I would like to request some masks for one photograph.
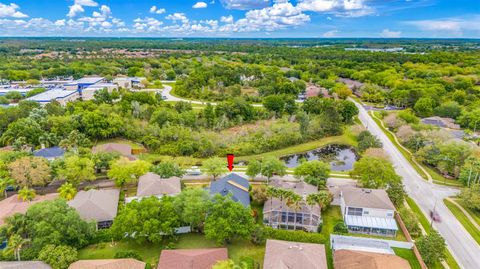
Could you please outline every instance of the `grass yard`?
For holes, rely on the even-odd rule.
[[[392,248],[397,256],[403,258],[408,261],[411,267],[411,269],[421,269],[421,268],[420,264],[415,255],[412,249]]]
[[[462,202],[458,199],[455,199],[455,201],[463,207],[472,217],[479,226],[480,224],[480,213],[470,209],[463,205],[462,206]]]
[[[83,249],[79,250],[79,259],[109,259],[114,258],[115,254],[120,251],[133,250],[137,252],[142,256],[144,261],[151,264],[152,268],[156,268],[160,255],[162,249],[164,249],[166,245],[165,243],[155,244],[150,244],[146,243],[142,244],[137,244],[132,242],[122,241],[112,246],[111,243],[102,243],[89,246]],[[262,265],[265,251],[265,246],[258,246],[254,245],[247,240],[236,240],[227,246],[229,255],[232,260],[238,262],[244,257],[250,257],[254,259],[255,263]],[[202,234],[191,233],[179,236],[179,240],[175,244],[175,248],[180,249],[205,248],[212,248],[219,247],[214,241],[206,239]]]
[[[460,209],[459,207],[447,199],[444,199],[444,202],[447,207],[452,213],[459,221],[475,240],[480,246],[480,232]]]

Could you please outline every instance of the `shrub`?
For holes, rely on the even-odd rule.
[[[419,226],[419,221],[416,215],[410,210],[404,207],[399,210],[400,217],[402,218],[402,219],[408,231],[413,238],[418,238],[421,234],[421,230]]]
[[[410,110],[404,110],[397,113],[398,117],[402,119],[406,122],[410,124],[415,124],[419,123],[419,118]]]
[[[327,242],[327,238],[323,234],[315,233],[310,233],[302,231],[296,231],[286,230],[274,229],[269,227],[265,227],[264,230],[266,238],[273,239],[288,241],[292,241],[308,243],[314,243],[323,244]]]
[[[262,227],[257,225],[257,226],[253,232],[252,235],[251,242],[256,245],[260,245],[264,244],[266,240],[265,236],[265,232],[263,228]]]
[[[110,242],[112,239],[112,235],[110,229],[99,229],[101,230],[97,230],[94,235],[92,241],[91,239],[91,244],[96,244],[104,242]]]
[[[342,222],[337,223],[334,227],[334,232],[337,233],[343,234],[348,233],[348,229],[346,225]]]
[[[128,258],[132,258],[141,261],[143,261],[143,259],[138,252],[131,250],[128,250],[124,251],[120,251],[115,253],[114,258],[117,259]]]

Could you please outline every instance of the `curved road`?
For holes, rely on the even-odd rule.
[[[359,118],[369,131],[380,139],[386,151],[394,164],[396,172],[402,177],[405,188],[409,196],[414,200],[428,218],[430,210],[435,207],[442,219],[440,223],[434,222],[433,227],[444,237],[451,252],[461,268],[470,269],[476,269],[480,268],[480,247],[467,231],[444,204],[443,199],[457,194],[458,190],[453,188],[430,183],[421,177],[384,133],[367,112],[364,107],[353,100],[359,110]]]

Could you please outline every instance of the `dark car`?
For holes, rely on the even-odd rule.
[[[431,209],[430,214],[430,215],[433,221],[440,222],[441,220],[440,216],[437,211],[432,211]]]
[[[8,186],[7,186],[5,190],[8,192],[14,191],[18,191],[19,189],[19,187],[17,186],[10,185]]]

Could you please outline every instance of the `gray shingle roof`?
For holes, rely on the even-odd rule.
[[[37,157],[52,158],[56,158],[64,156],[65,150],[59,147],[53,147],[49,148],[45,148],[35,151],[33,155]]]
[[[287,182],[280,180],[276,180],[271,183],[272,186],[279,188],[290,190],[303,197],[305,197],[310,194],[317,193],[317,187],[306,183],[302,181],[300,182]],[[289,209],[286,199],[282,201],[277,198],[269,199],[265,202],[263,212],[269,212],[273,210],[278,211],[293,211],[293,209]],[[316,204],[312,206],[306,204],[306,202],[302,202],[299,209],[297,209],[297,213],[311,213],[320,216],[320,207]]]
[[[162,195],[175,195],[181,192],[181,185],[180,178],[176,177],[172,177],[167,179],[162,179],[159,175],[149,172],[144,175],[140,177],[137,189],[137,197],[153,196]]]
[[[232,173],[228,175],[211,183],[210,188],[210,194],[220,194],[224,196],[231,194],[234,201],[242,203],[246,207],[250,205],[249,187],[250,185],[247,179],[235,173]]]
[[[263,268],[266,269],[327,269],[327,265],[325,247],[324,245],[318,244],[305,243],[285,241],[275,240],[267,240],[266,246],[264,263]]]
[[[77,210],[82,219],[89,220],[94,220],[98,222],[106,221],[110,221],[114,219],[117,214],[119,197],[119,189],[109,189],[95,190],[93,189],[88,191],[82,191],[78,192],[74,199],[68,202],[69,205]]]
[[[0,262],[0,269],[52,269],[50,266],[43,262],[39,261],[13,261],[11,262]]]
[[[393,204],[389,198],[385,190],[379,189],[374,189],[352,188],[346,188],[342,190],[342,193],[346,206],[353,207],[370,208],[383,209],[396,210]]]

